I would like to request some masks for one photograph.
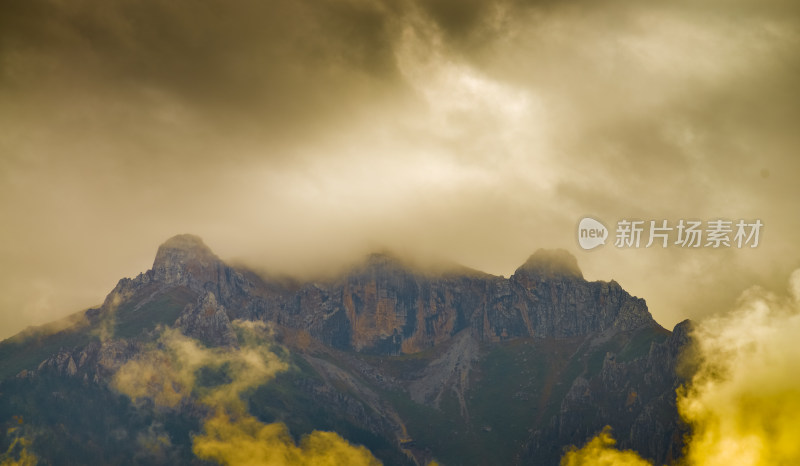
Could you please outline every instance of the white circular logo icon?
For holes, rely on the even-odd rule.
[[[578,229],[578,242],[582,249],[589,250],[604,244],[608,236],[608,230],[601,222],[590,217],[585,217],[579,222]]]

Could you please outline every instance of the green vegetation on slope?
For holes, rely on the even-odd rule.
[[[92,323],[82,319],[75,319],[76,323],[67,328],[54,332],[45,327],[30,330],[0,342],[0,381],[17,375],[21,370],[33,370],[44,360],[56,354],[62,349],[70,349],[88,344],[92,341],[99,341],[101,334],[100,328],[108,323],[112,324],[114,338],[133,338],[141,335],[143,331],[151,330],[158,325],[172,325],[187,304],[194,302],[197,295],[186,287],[177,287],[156,295],[137,308],[135,304],[142,301],[142,296],[135,296],[120,305],[114,314],[104,310],[97,314]]]
[[[89,343],[93,337],[90,329],[87,325],[77,324],[73,327],[54,333],[33,333],[28,335],[13,337],[0,343],[0,380],[4,380],[17,374],[23,370],[33,370],[44,360],[55,354],[62,348],[70,348],[75,346]]]
[[[144,331],[154,328],[158,325],[172,325],[180,315],[187,304],[194,303],[197,298],[197,294],[185,287],[176,287],[157,295],[137,308],[135,303],[141,303],[141,299],[131,299],[126,303],[121,305],[114,316],[114,338],[130,338],[138,336]]]
[[[296,441],[315,430],[330,431],[335,432],[352,444],[363,445],[387,465],[410,465],[409,460],[399,450],[391,440],[356,425],[346,418],[346,413],[341,411],[342,407],[335,404],[316,395],[313,387],[323,387],[321,378],[311,366],[298,355],[291,354],[291,368],[287,371],[278,373],[273,380],[259,387],[247,396],[249,411],[264,423],[281,422],[285,423]],[[358,402],[354,395],[352,402]],[[343,394],[351,395],[346,390]]]

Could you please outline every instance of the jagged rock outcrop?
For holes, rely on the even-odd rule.
[[[176,321],[174,326],[187,336],[194,338],[209,346],[225,346],[234,347],[238,346],[238,340],[230,320],[224,307],[217,303],[215,295],[208,291],[195,305],[187,305],[183,313]]]
[[[37,368],[37,372],[53,371],[61,375],[74,376],[77,372],[77,367],[71,353],[65,350],[61,350],[55,355],[41,362]]]
[[[84,346],[70,349],[63,348],[40,363],[37,368],[35,374],[55,374],[73,377],[80,376],[87,380],[97,382],[108,379],[125,363],[141,352],[143,345],[138,342],[120,339],[101,342],[94,341]]]

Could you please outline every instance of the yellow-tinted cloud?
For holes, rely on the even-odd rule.
[[[218,411],[215,416],[206,421],[203,434],[194,438],[193,451],[199,458],[213,460],[225,465],[278,466],[298,465],[329,466],[347,465],[356,466],[371,466],[381,464],[365,447],[354,447],[335,433],[315,431],[301,439],[299,446],[295,444],[285,425],[281,423],[263,424],[248,414],[234,419],[222,411]]]
[[[176,330],[166,328],[158,341],[158,346],[122,366],[112,379],[112,387],[135,400],[148,398],[160,407],[174,408],[185,398],[195,395],[200,402],[213,409],[214,415],[204,422],[203,433],[193,438],[193,451],[198,457],[229,465],[377,465],[381,463],[365,448],[353,446],[334,433],[317,431],[305,436],[297,446],[283,423],[264,424],[248,414],[241,398],[243,392],[267,382],[277,373],[288,368],[287,363],[269,349],[271,341],[264,322],[233,321],[238,333],[240,348],[207,348]],[[138,439],[156,453],[163,454],[163,450],[170,446],[169,438],[162,435],[151,435]],[[222,383],[205,387],[197,382],[201,369],[221,370]]]
[[[34,466],[38,463],[38,459],[34,454],[29,452],[28,449],[30,442],[26,437],[18,435],[17,428],[12,428],[8,430],[8,435],[16,435],[6,452],[0,455],[0,466]]]
[[[689,466],[763,466],[800,464],[800,369],[800,346],[796,343],[800,330],[800,268],[791,275],[789,295],[780,296],[757,287],[743,293],[736,311],[700,322],[695,331],[697,370],[688,386],[678,391],[678,406],[681,416],[691,425],[692,433],[687,440],[686,455],[681,464]],[[613,448],[614,442],[606,429],[581,449],[568,452],[562,459],[562,466],[633,465],[650,464],[632,452],[622,452]]]
[[[758,288],[752,289],[742,296],[739,309],[729,315],[701,322],[696,331],[700,364],[689,388],[679,394],[679,409],[684,419],[692,425],[693,435],[689,443],[687,459],[690,464],[707,466],[728,465],[756,466],[800,464],[800,382],[800,346],[796,343],[800,330],[800,269],[792,273],[790,297],[781,297]]]
[[[601,433],[600,433],[580,449],[573,448],[564,455],[561,460],[561,466],[652,466],[652,463],[643,459],[636,453],[632,451],[623,450],[619,450],[614,447],[616,441],[612,438],[610,426],[606,426]]]
[[[112,387],[134,399],[151,398],[158,406],[174,407],[195,390],[198,371],[202,368],[224,370],[227,382],[205,390],[199,388],[201,401],[211,406],[230,406],[240,403],[239,396],[242,391],[263,384],[278,372],[289,366],[263,344],[266,333],[263,323],[259,325],[251,322],[234,321],[234,325],[242,334],[243,345],[238,349],[207,348],[190,338],[173,329],[165,329],[159,340],[159,348],[148,351],[123,365],[112,379]]]
[[[163,426],[154,423],[147,431],[138,433],[136,437],[136,441],[138,448],[137,456],[141,458],[145,458],[150,460],[150,462],[156,462],[160,464],[168,464],[170,458],[170,454],[172,450],[172,443],[168,434],[163,430]]]

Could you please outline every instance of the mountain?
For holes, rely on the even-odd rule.
[[[627,293],[617,282],[585,281],[575,258],[564,250],[538,250],[509,279],[459,267],[432,270],[415,267],[389,254],[374,254],[335,278],[307,283],[266,278],[223,262],[195,235],[178,235],[159,247],[151,270],[119,281],[100,307],[70,318],[62,330],[32,329],[0,343],[0,450],[18,454],[22,432],[29,449],[45,464],[205,464],[196,447],[225,390],[237,390],[223,408],[266,424],[281,422],[296,439],[315,430],[335,432],[354,445],[363,445],[385,464],[424,464],[434,458],[444,464],[557,464],[566,446],[583,444],[608,424],[621,448],[632,449],[661,465],[680,457],[685,430],[675,408],[675,390],[684,380],[679,372],[681,352],[690,345],[690,322],[682,322],[670,333],[654,321],[644,301]],[[281,369],[263,380],[252,377],[252,359],[258,354],[281,361]],[[134,377],[123,387],[123,373],[149,367],[146,379]]]

